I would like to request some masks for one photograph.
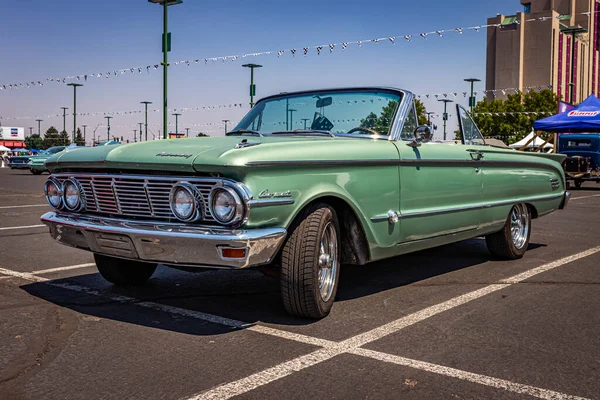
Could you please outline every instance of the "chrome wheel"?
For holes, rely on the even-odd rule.
[[[334,224],[329,221],[323,230],[319,248],[318,267],[318,280],[320,295],[323,301],[327,302],[330,298],[335,288],[338,265],[338,242],[336,230]]]
[[[512,241],[514,245],[517,249],[521,249],[526,245],[529,234],[530,224],[529,212],[528,207],[524,204],[519,204],[514,206],[511,212],[510,221],[510,228]]]

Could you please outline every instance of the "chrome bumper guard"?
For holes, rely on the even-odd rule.
[[[222,268],[243,268],[267,264],[274,259],[286,236],[286,230],[282,228],[275,228],[244,230],[236,230],[213,227],[188,225],[172,223],[146,222],[105,218],[49,212],[41,216],[41,221],[49,227],[51,236],[60,243],[100,254],[122,258],[171,265]],[[241,258],[237,252],[236,258],[229,258],[222,251],[231,249],[246,249]]]
[[[566,191],[565,191],[562,202],[561,203],[559,207],[560,210],[565,209],[569,201],[571,194],[570,192]]]

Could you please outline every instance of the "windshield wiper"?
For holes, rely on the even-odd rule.
[[[248,133],[262,137],[264,136],[258,131],[255,130],[239,129],[237,130],[231,131],[226,133],[226,136],[234,135],[239,134],[243,134]]]
[[[312,130],[298,129],[296,130],[290,130],[282,131],[272,132],[272,134],[296,134],[311,133],[315,133],[327,135],[331,137],[335,137],[335,136],[332,132],[323,130]]]

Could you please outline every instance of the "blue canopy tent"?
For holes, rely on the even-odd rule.
[[[549,132],[568,132],[572,133],[579,132],[600,132],[600,100],[593,93],[579,105],[572,110],[549,117],[534,122],[534,129]]]

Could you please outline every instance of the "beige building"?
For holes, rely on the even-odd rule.
[[[572,74],[573,89],[573,103],[579,103],[592,93],[598,95],[600,83],[598,73],[600,39],[597,35],[600,12],[600,0],[521,0],[524,11],[511,16],[498,15],[488,19],[488,24],[495,25],[487,28],[486,91],[496,90],[496,98],[505,98],[502,89],[517,88],[523,92],[528,87],[536,89],[550,87],[564,100],[570,103],[571,97],[570,85]],[[586,32],[576,33],[564,31],[569,28],[584,28]],[[495,97],[488,91],[488,100]],[[509,89],[506,94],[515,93]]]

